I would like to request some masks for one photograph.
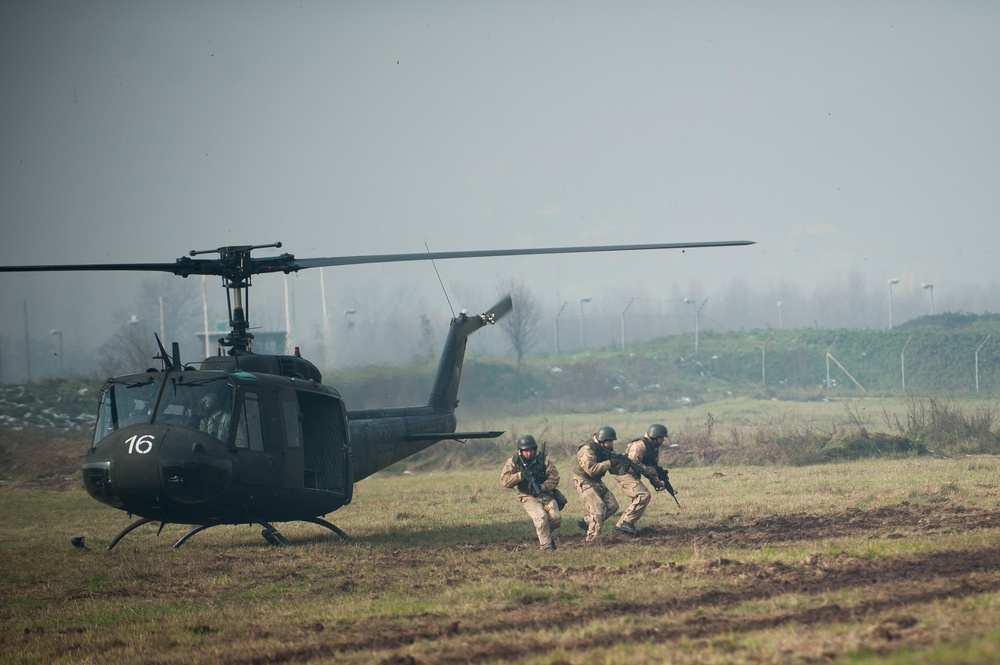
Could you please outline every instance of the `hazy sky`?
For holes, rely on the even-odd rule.
[[[940,311],[962,286],[996,281],[1000,161],[1000,3],[992,2],[293,2],[4,1],[0,6],[0,169],[1,264],[171,261],[193,249],[283,241],[284,250],[303,257],[510,247],[751,239],[755,247],[577,257],[443,261],[437,266],[456,306],[479,310],[500,279],[524,280],[549,309],[584,296],[656,299],[696,290],[702,298],[737,281],[778,293],[792,284],[806,294],[856,271],[881,290],[889,277],[901,277],[896,293],[919,293],[921,282],[934,283]],[[46,276],[0,275],[0,335],[23,338],[23,301],[29,299],[31,329],[72,328],[79,337],[102,336],[132,303],[140,274],[67,274]],[[446,319],[449,311],[430,263],[325,270],[329,306],[340,313],[376,281],[382,289],[425,296],[434,317]],[[302,312],[319,276],[308,270],[290,282]],[[281,276],[263,276],[257,283],[269,305],[281,296]],[[220,307],[224,296],[213,280],[211,296]]]

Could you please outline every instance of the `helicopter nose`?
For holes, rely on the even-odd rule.
[[[92,496],[110,505],[148,516],[151,509],[159,510],[164,500],[183,505],[201,504],[210,501],[226,490],[232,482],[234,464],[227,448],[213,438],[181,428],[162,428],[148,425],[136,430],[122,430],[100,444],[103,459],[96,458],[84,466],[85,485]]]
[[[163,490],[167,497],[177,503],[190,505],[204,503],[217,497],[229,487],[233,478],[233,460],[227,449],[214,442],[192,441],[186,436],[170,445],[165,445],[161,451],[160,466]]]

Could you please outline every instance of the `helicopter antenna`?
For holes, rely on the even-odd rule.
[[[450,309],[452,314],[452,318],[456,317],[455,316],[455,312],[453,307],[451,303],[446,289],[444,285],[439,272],[436,266],[436,262],[431,258],[431,262],[438,279],[439,283],[441,286]],[[429,247],[426,241],[424,241],[425,247],[428,253],[430,253]]]
[[[158,356],[154,356],[155,359],[161,360],[164,369],[170,371],[174,366],[172,360],[173,360],[172,356],[168,354],[158,334],[154,332],[154,337],[160,352]]]

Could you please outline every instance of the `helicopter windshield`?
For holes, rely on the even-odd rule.
[[[160,380],[152,377],[145,377],[135,381],[118,381],[111,384],[102,391],[97,425],[93,442],[94,446],[99,441],[118,429],[132,425],[150,422],[153,406],[160,387]]]
[[[165,386],[161,378],[151,376],[131,381],[118,379],[103,390],[93,445],[117,430],[137,424],[153,422],[163,424],[179,425],[202,431],[226,443],[229,436],[234,391],[225,374],[205,380],[191,380],[179,375],[168,379]],[[154,406],[162,387],[163,394],[154,416]]]

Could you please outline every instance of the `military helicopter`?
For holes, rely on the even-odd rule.
[[[85,488],[94,499],[138,517],[108,543],[108,551],[137,527],[159,521],[159,533],[170,522],[194,527],[172,545],[175,549],[199,532],[218,525],[258,524],[265,539],[274,546],[291,544],[272,524],[302,520],[329,529],[346,541],[350,536],[323,517],[352,502],[353,484],[440,441],[494,438],[502,431],[456,431],[457,396],[468,337],[481,328],[495,323],[513,308],[509,295],[480,315],[459,314],[452,319],[426,405],[349,410],[337,389],[323,383],[319,369],[296,350],[293,356],[254,354],[248,315],[250,286],[254,275],[281,272],[286,274],[309,268],[424,260],[594,252],[699,248],[748,245],[753,241],[704,242],[442,252],[298,259],[288,252],[272,257],[251,257],[253,250],[280,248],[282,243],[222,247],[194,252],[171,263],[148,263],[0,266],[0,272],[55,271],[159,271],[185,277],[196,275],[220,276],[227,293],[230,332],[218,341],[220,353],[195,363],[181,363],[178,342],[173,342],[169,354],[157,336],[159,368],[108,379],[102,387],[92,443],[81,469]],[[218,254],[218,258],[193,258],[204,254]]]

